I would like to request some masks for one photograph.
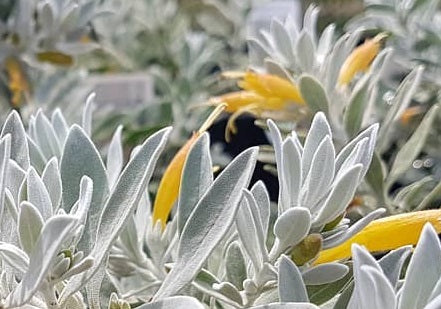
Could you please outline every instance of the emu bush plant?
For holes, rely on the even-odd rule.
[[[227,72],[225,76],[239,79],[240,90],[212,98],[207,105],[218,105],[202,126],[179,151],[164,174],[153,204],[148,193],[149,182],[172,128],[163,128],[134,148],[125,164],[121,139],[121,126],[116,130],[104,157],[91,139],[93,95],[86,103],[81,124],[69,125],[59,109],[47,116],[42,110],[31,116],[26,129],[18,112],[12,111],[2,126],[0,143],[0,308],[174,308],[178,309],[203,308],[293,308],[386,308],[441,308],[441,247],[437,234],[441,229],[441,210],[407,211],[426,208],[429,202],[411,198],[418,182],[391,192],[391,188],[407,171],[422,149],[438,113],[438,105],[433,105],[401,150],[390,149],[390,143],[396,141],[395,129],[398,121],[418,91],[424,67],[415,67],[394,90],[391,106],[382,106],[380,96],[385,86],[382,74],[392,56],[391,49],[381,49],[384,32],[355,48],[362,30],[358,29],[335,40],[332,24],[319,37],[314,28],[318,11],[312,6],[306,13],[303,29],[298,29],[291,19],[273,22],[270,31],[250,40],[250,72]],[[263,182],[250,183],[260,150],[254,146],[236,157],[214,178],[209,136],[205,130],[223,110],[232,114],[228,133],[235,133],[234,118],[246,112],[262,119],[273,147],[274,168],[279,184],[278,200],[273,204]],[[363,216],[354,223],[346,214],[355,206]],[[284,122],[293,120],[295,115],[297,127],[290,131]],[[370,198],[371,204],[360,207],[356,200]],[[437,187],[429,195],[433,202],[439,196]],[[392,155],[392,162],[382,162],[385,155]]]

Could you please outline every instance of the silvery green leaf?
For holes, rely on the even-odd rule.
[[[353,139],[341,150],[337,156],[335,164],[335,171],[341,171],[343,165],[348,159],[355,147],[360,144],[360,142],[367,138],[368,140],[367,147],[362,147],[360,155],[361,160],[357,163],[363,163],[363,169],[360,178],[364,177],[368,170],[373,154],[375,147],[376,139],[379,126],[378,124],[373,124],[365,130],[359,134]]]
[[[367,106],[368,101],[369,81],[369,75],[365,75],[361,80],[357,82],[349,100],[349,104],[345,110],[344,119],[344,123],[347,134],[351,137],[355,136],[359,131],[361,127],[363,119]]]
[[[48,219],[41,232],[40,236],[29,260],[29,266],[28,270],[24,275],[21,282],[13,292],[6,298],[6,307],[17,307],[26,303],[35,294],[48,273],[54,259],[61,249],[60,247],[64,241],[70,234],[77,224],[77,220],[71,216],[63,215],[57,215]]]
[[[80,276],[73,278],[61,295],[61,303],[78,290],[94,275],[98,268],[104,260],[111,246],[123,228],[128,218],[133,212],[140,200],[152,175],[154,167],[164,146],[170,132],[170,128],[166,128],[159,131],[147,139],[133,158],[129,162],[121,174],[115,187],[110,196],[107,200],[100,214],[99,222],[98,222],[95,242],[90,254],[95,260],[94,266],[88,271]],[[96,189],[94,182],[94,193]]]
[[[368,265],[363,265],[360,270],[359,275],[355,282],[360,292],[360,303],[353,308],[353,304],[348,305],[348,309],[357,308],[367,309],[372,307],[377,308],[396,308],[396,299],[395,292],[389,281],[384,275],[383,273],[376,268]]]
[[[9,160],[9,165],[7,171],[6,184],[6,188],[9,190],[13,197],[16,204],[20,201],[19,200],[18,196],[20,187],[24,180],[26,176],[26,171],[21,168],[14,160]]]
[[[305,179],[309,172],[312,163],[313,157],[319,145],[326,136],[332,137],[331,129],[325,117],[324,113],[320,112],[315,115],[313,120],[309,131],[307,136],[305,140],[304,148],[302,158],[302,179]]]
[[[221,240],[232,224],[237,211],[242,194],[242,189],[248,186],[255,165],[257,153],[257,148],[250,148],[236,157],[216,179],[199,202],[190,216],[183,230],[178,247],[178,258],[174,266],[165,279],[159,290],[153,298],[157,300],[175,294],[194,278],[207,258]]]
[[[407,108],[414,94],[417,89],[421,79],[423,70],[423,67],[419,66],[410,72],[406,77],[401,83],[397,90],[395,95],[391,102],[391,107],[387,113],[384,119],[379,133],[378,142],[378,147],[381,151],[386,146],[387,140],[386,135],[388,134],[394,123],[405,109]]]
[[[328,115],[329,113],[329,101],[325,90],[319,81],[314,77],[310,75],[306,74],[302,74],[299,79],[298,84],[299,82],[299,88],[302,96],[311,110],[311,111],[315,113],[321,111]]]
[[[428,222],[424,227],[413,255],[406,272],[406,279],[402,289],[399,307],[399,309],[405,309],[409,308],[416,309],[423,308],[430,296],[432,290],[435,286],[441,275],[441,264],[438,262],[441,261],[441,248],[437,234],[434,228]]]
[[[312,39],[315,43],[316,39],[317,41],[316,34],[317,21],[319,17],[320,10],[316,5],[310,4],[312,5],[309,5],[304,15],[304,19],[303,26],[306,31],[310,34]]]
[[[279,298],[281,302],[309,302],[307,292],[300,272],[296,265],[287,257],[284,255],[282,255],[279,261],[278,272],[278,280]]]
[[[0,242],[0,255],[2,262],[3,262],[9,265],[14,269],[24,274],[27,270],[29,265],[29,260],[28,255],[19,248],[11,244],[3,242]]]
[[[274,42],[275,48],[283,57],[288,64],[293,57],[294,52],[294,48],[292,44],[292,40],[289,34],[282,23],[278,19],[273,19],[271,22],[270,32],[271,30],[271,37]]]
[[[430,302],[434,299],[441,295],[441,278],[440,278],[435,285],[435,286],[431,292],[431,294],[429,298],[428,302]]]
[[[5,192],[4,206],[6,211],[9,212],[10,215],[14,221],[15,222],[19,221],[18,220],[18,210],[13,197],[9,190],[6,187],[4,194]]]
[[[70,130],[66,141],[60,164],[60,168],[62,184],[62,197],[63,209],[68,213],[79,197],[79,187],[81,178],[85,175],[91,178],[94,187],[92,199],[83,236],[78,246],[86,254],[90,252],[98,226],[99,217],[103,207],[104,201],[107,197],[109,191],[106,172],[102,161],[98,151],[83,129],[75,124]]]
[[[319,309],[319,307],[313,304],[307,303],[297,302],[299,303],[295,303],[289,302],[291,303],[274,303],[266,305],[251,307],[251,309]]]
[[[247,278],[247,274],[245,261],[243,255],[240,244],[236,240],[228,246],[226,253],[226,261],[225,265],[226,271],[226,276],[227,280],[233,284],[239,289],[243,289],[243,281]]]
[[[284,250],[299,243],[308,233],[310,229],[311,225],[311,215],[308,209],[303,207],[295,207],[289,209],[280,215],[277,219],[274,225],[274,234],[277,238],[279,242],[280,249]]]
[[[171,308],[178,309],[204,309],[205,307],[197,300],[191,297],[187,296],[175,296],[166,298],[150,303],[139,306],[138,309],[167,309]]]
[[[232,306],[236,308],[242,306],[242,297],[236,288],[230,283],[223,282],[219,283],[215,282],[211,284],[202,283],[198,278],[192,282],[191,285],[208,297],[211,297],[219,301],[223,304],[227,304]]]
[[[372,76],[371,84],[375,84],[379,81],[391,60],[393,52],[393,48],[385,48],[376,56],[371,65],[370,69],[370,73]]]
[[[254,267],[256,272],[260,271],[262,269],[264,261],[264,257],[259,236],[257,224],[259,224],[253,218],[252,210],[250,209],[250,205],[248,200],[244,197],[240,203],[235,220],[236,226],[242,245],[251,261]]]
[[[303,272],[302,276],[303,280],[306,285],[320,285],[329,283],[337,281],[341,279],[347,275],[349,268],[345,265],[337,263],[327,263],[310,268]]]
[[[387,211],[383,208],[379,208],[371,212],[356,222],[342,233],[335,234],[331,236],[325,238],[323,242],[323,249],[331,248],[339,245],[343,243],[352,237],[363,229],[371,222],[379,217]]]
[[[428,135],[432,129],[432,124],[436,117],[439,113],[439,105],[434,105],[427,113],[416,130],[403,146],[397,154],[394,161],[390,172],[388,176],[387,183],[392,184],[397,178],[397,177],[406,171],[421,151],[424,145]]]
[[[323,62],[325,58],[330,52],[334,39],[335,29],[335,25],[333,24],[329,24],[323,31],[321,35],[318,43],[317,52],[317,58],[319,63],[323,63]]]
[[[384,164],[378,153],[374,152],[372,159],[372,161],[365,178],[366,181],[370,186],[378,198],[383,201],[385,193],[384,186],[385,173],[384,170]]]
[[[212,162],[210,154],[209,141],[209,135],[205,132],[196,142],[190,151],[188,155],[183,169],[180,189],[178,203],[178,208],[177,221],[179,234],[181,234],[187,220],[197,203],[213,182]]]
[[[270,119],[267,122],[271,137],[271,141],[274,149],[276,161],[276,165],[278,169],[277,176],[278,174],[278,183],[283,185],[284,181],[284,177],[282,173],[282,137],[280,131],[275,123]],[[279,213],[282,213],[284,209],[284,206],[286,195],[284,194],[282,186],[279,186],[278,204],[278,208]]]
[[[0,139],[0,223],[3,216],[4,210],[4,194],[7,183],[8,169],[10,159],[11,151],[11,135],[8,134]]]
[[[259,211],[262,224],[263,232],[265,236],[265,240],[268,233],[268,229],[270,217],[270,199],[269,194],[263,182],[259,180],[259,181],[255,183],[251,189],[251,191],[258,206]]]
[[[239,304],[242,304],[243,300],[241,295],[238,290],[235,286],[228,282],[223,282],[221,283],[217,283],[213,284],[213,289],[228,298]]]
[[[107,158],[106,167],[108,178],[109,187],[112,189],[116,183],[123,166],[123,159],[124,161],[123,153],[123,149],[121,139],[121,135],[123,127],[120,125],[115,131],[109,146],[107,153]]]
[[[7,134],[11,134],[11,157],[22,169],[27,170],[29,167],[30,162],[28,144],[25,130],[23,124],[19,115],[17,111],[13,110],[8,116],[3,126],[1,133],[1,137],[3,137]]]
[[[61,147],[59,143],[55,132],[50,122],[41,110],[37,114],[35,120],[35,141],[46,158],[50,158],[54,156],[59,157],[61,154]]]
[[[352,281],[353,275],[351,270],[342,278],[336,281],[329,283],[321,285],[307,285],[307,289],[310,302],[319,305],[325,304],[328,305],[330,300],[335,298],[338,294],[338,300],[342,297],[341,293],[344,293],[346,289],[350,286]],[[329,307],[323,307],[326,308],[333,308],[333,306]],[[347,266],[353,267],[351,264]],[[346,306],[343,307],[346,308]]]
[[[249,52],[249,57],[250,67],[255,68],[253,69],[258,69],[261,67],[262,63],[265,58],[270,56],[271,53],[267,51],[267,50],[257,39],[253,38],[249,38],[248,40],[247,38],[247,44]]]
[[[282,149],[282,158],[281,165],[278,167],[281,178],[280,186],[281,202],[279,206],[282,212],[288,210],[289,208],[298,206],[302,179],[302,169],[301,154],[296,146],[293,138],[288,138],[283,142]]]
[[[62,190],[61,177],[60,172],[58,166],[58,161],[56,157],[53,157],[46,165],[42,175],[42,180],[49,194],[54,211],[57,210],[61,202],[61,196]]]
[[[381,273],[381,268],[377,262],[367,250],[357,244],[353,244],[352,247],[353,265],[354,281],[355,283],[353,292],[348,303],[347,308],[364,308],[363,305],[367,306],[365,295],[367,294],[364,289],[365,289],[365,285],[369,285],[369,289],[373,289],[369,277],[366,273],[362,273],[361,267],[368,266],[376,269]],[[373,293],[370,290],[369,293]]]
[[[269,58],[265,58],[264,62],[265,70],[270,74],[275,75],[282,78],[287,80],[291,80],[292,78],[291,74],[283,67],[283,65],[278,62],[274,60]]]
[[[390,252],[379,260],[379,264],[381,267],[385,276],[388,278],[391,284],[395,288],[397,288],[398,283],[404,264],[409,256],[411,252],[412,248],[411,246],[405,246]]]
[[[300,35],[295,47],[297,57],[299,65],[304,72],[312,73],[315,66],[315,45],[311,36],[310,33],[303,30]]]
[[[35,206],[40,212],[44,220],[46,220],[51,217],[53,212],[53,208],[49,194],[42,180],[33,167],[31,167],[28,172],[27,179],[27,200]]]
[[[302,187],[302,194],[300,204],[305,207],[311,207],[317,203],[327,192],[326,189],[333,183],[335,163],[334,165],[335,155],[335,150],[330,136],[324,136],[326,137],[322,140],[313,156],[309,171]]]
[[[344,211],[349,203],[352,199],[359,181],[360,173],[361,175],[362,165],[358,164],[351,168],[343,175],[337,181],[317,216],[314,220],[314,226],[320,226],[329,222],[334,219]]]
[[[244,197],[248,203],[249,209],[251,213],[252,217],[252,221],[255,223],[256,229],[256,235],[258,242],[259,243],[257,243],[263,257],[264,262],[266,262],[268,258],[267,255],[267,251],[265,241],[266,243],[266,236],[264,233],[262,222],[262,219],[260,215],[259,205],[257,203],[254,197],[251,192],[245,189],[243,192]]]
[[[438,295],[438,296],[429,302],[424,308],[425,309],[437,309],[441,308],[441,295]]]
[[[65,141],[68,135],[69,129],[69,128],[66,121],[59,108],[57,108],[53,113],[51,117],[51,122],[57,136],[60,144],[63,149]]]
[[[83,110],[82,119],[82,124],[81,126],[86,134],[91,137],[92,127],[92,115],[94,107],[94,103],[96,95],[95,93],[92,93],[87,97],[85,106]]]
[[[83,176],[80,183],[79,196],[78,203],[71,210],[71,214],[74,214],[78,219],[81,224],[85,223],[92,200],[93,194],[93,183],[91,179],[87,176]]]
[[[20,244],[22,249],[29,255],[31,255],[40,235],[41,230],[44,224],[43,218],[40,212],[34,205],[29,202],[24,201],[20,205],[20,209],[18,221],[18,229],[20,240]]]
[[[38,172],[42,172],[44,169],[47,160],[37,144],[30,138],[28,136],[28,143],[30,159],[31,166],[35,168]]]

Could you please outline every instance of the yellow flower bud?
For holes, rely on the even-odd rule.
[[[5,67],[7,74],[9,78],[8,86],[12,96],[11,101],[13,107],[18,107],[22,102],[25,94],[29,93],[29,85],[25,75],[23,71],[23,68],[19,62],[14,58],[10,57],[5,60]]]
[[[353,51],[348,57],[343,64],[340,70],[338,81],[339,85],[345,85],[350,83],[357,73],[364,72],[368,70],[372,62],[378,54],[380,49],[381,41],[386,37],[386,33],[381,33],[370,40],[366,40],[365,43],[357,47]]]
[[[441,209],[429,210],[396,215],[383,218],[373,221],[364,229],[342,244],[336,247],[322,251],[314,264],[321,264],[351,257],[351,246],[355,243],[366,247],[369,252],[379,252],[392,250],[407,245],[416,245],[424,225],[428,222],[432,224],[437,232],[441,233]]]

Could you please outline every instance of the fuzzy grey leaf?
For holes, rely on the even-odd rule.
[[[262,223],[263,232],[265,236],[265,240],[268,233],[268,229],[270,217],[270,199],[269,194],[263,182],[259,180],[259,181],[254,184],[251,191],[258,206],[258,211],[259,209],[260,216]]]
[[[40,235],[41,230],[44,224],[44,221],[42,216],[38,209],[35,206],[28,202],[25,201],[20,204],[20,210],[18,220],[18,230],[20,239],[20,243],[23,250],[30,256],[35,246]]]
[[[413,255],[406,272],[406,280],[403,286],[400,300],[399,309],[419,309],[424,307],[428,300],[433,289],[441,275],[441,264],[438,262],[441,261],[441,248],[437,233],[433,227],[428,222],[424,227]]]
[[[83,129],[75,124],[70,130],[66,141],[64,151],[61,159],[60,168],[62,184],[62,198],[63,208],[66,212],[70,212],[71,208],[78,199],[79,195],[79,186],[82,177],[86,175],[92,179],[94,186],[93,195],[83,236],[78,246],[83,251],[87,254],[90,252],[98,226],[98,221],[104,202],[108,195],[109,190],[105,168],[98,151]]]
[[[405,246],[390,252],[379,260],[379,264],[381,267],[385,275],[389,280],[391,284],[394,288],[397,288],[398,282],[404,265],[407,259],[411,252],[412,248],[411,246]]]
[[[11,267],[19,272],[24,273],[27,271],[29,264],[29,259],[27,254],[19,248],[11,244],[3,242],[0,242],[0,256],[3,262],[11,266]]]
[[[390,185],[395,181],[397,177],[407,170],[418,155],[420,153],[429,133],[433,129],[432,124],[436,117],[439,113],[439,105],[434,105],[427,113],[422,121],[408,141],[402,146],[400,150],[397,154],[388,177],[387,181]]]
[[[47,164],[43,172],[42,176],[42,180],[49,194],[53,209],[55,211],[57,210],[61,202],[62,185],[60,172],[58,166],[58,161],[56,157],[53,157]]]
[[[166,128],[159,131],[147,139],[133,158],[129,162],[121,174],[115,187],[105,204],[101,212],[97,228],[97,232],[90,255],[95,259],[95,263],[92,268],[81,276],[75,277],[68,284],[61,296],[62,304],[70,296],[81,288],[96,272],[106,256],[111,246],[116,238],[122,230],[128,218],[133,212],[145,191],[153,172],[154,167],[165,144],[171,129]],[[96,189],[94,186],[94,193]]]
[[[205,307],[197,300],[191,297],[185,296],[175,296],[173,297],[165,298],[161,300],[139,306],[138,309],[167,309],[171,308],[176,309],[204,309]]]
[[[301,207],[295,207],[289,209],[280,215],[276,221],[274,225],[274,234],[279,240],[283,250],[287,248],[295,245],[299,243],[308,233],[310,229],[311,225],[311,215],[308,209]]]
[[[121,136],[123,127],[120,125],[115,131],[109,146],[107,154],[107,159],[106,166],[108,178],[109,187],[112,189],[116,183],[123,166],[123,159],[124,161],[123,153],[123,149],[121,140]]]
[[[226,276],[229,282],[235,285],[237,289],[242,289],[244,280],[247,279],[247,274],[245,262],[241,248],[240,244],[236,240],[228,246],[226,253],[226,265],[225,263],[226,271]]]
[[[190,216],[183,230],[178,248],[178,258],[174,266],[165,279],[154,299],[159,299],[173,295],[180,290],[195,277],[205,261],[228,230],[233,221],[237,211],[242,194],[242,189],[248,186],[255,165],[257,153],[257,148],[252,148],[245,151],[235,158],[221,174],[216,179],[206,193],[199,202]]]
[[[338,181],[333,188],[326,201],[324,205],[318,215],[314,220],[314,225],[319,226],[327,223],[333,220],[345,210],[348,204],[351,200],[359,183],[359,179],[361,172],[362,168],[362,164],[357,164],[346,172]]]
[[[9,115],[6,120],[2,128],[1,137],[3,137],[7,134],[11,134],[11,159],[17,162],[22,169],[27,170],[29,167],[30,161],[28,144],[24,127],[20,117],[17,111],[13,110]]]
[[[300,302],[296,303],[274,303],[266,305],[251,307],[251,309],[320,309],[319,307],[313,304],[307,303],[303,303]]]
[[[209,146],[209,135],[205,132],[196,142],[190,151],[186,160],[182,174],[178,203],[178,208],[177,221],[179,234],[181,234],[187,220],[196,205],[200,199],[207,190],[213,181],[212,163]]]
[[[31,167],[28,172],[27,179],[27,200],[35,206],[40,212],[44,220],[46,220],[51,217],[53,212],[53,208],[49,194],[42,180],[33,167]]]
[[[349,269],[346,265],[341,264],[337,263],[327,263],[310,268],[303,273],[302,277],[306,285],[319,285],[334,282],[344,277],[348,273]]]
[[[279,298],[281,302],[309,302],[307,292],[300,272],[296,265],[287,257],[283,254],[279,262],[278,277]]]
[[[317,148],[324,138],[328,135],[332,140],[332,135],[330,127],[323,112],[320,112],[315,115],[313,120],[309,131],[307,136],[305,140],[304,149],[302,157],[302,179],[305,179],[309,172],[312,162],[315,151],[316,152]]]
[[[329,113],[329,101],[325,90],[319,81],[314,77],[310,75],[304,74],[299,78],[299,88],[302,96],[313,113],[321,111],[328,115]]]
[[[70,216],[64,215],[57,215],[52,217],[47,221],[42,230],[39,238],[31,256],[30,255],[29,269],[24,275],[21,282],[11,294],[6,298],[6,307],[17,307],[26,303],[36,292],[48,273],[54,259],[61,249],[60,247],[65,239],[68,237],[75,227],[77,223],[76,219]]]

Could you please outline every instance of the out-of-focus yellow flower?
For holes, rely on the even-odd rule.
[[[229,141],[232,133],[237,133],[237,129],[235,125],[235,120],[241,115],[245,113],[250,113],[260,118],[266,112],[282,111],[291,106],[304,106],[305,102],[296,84],[290,81],[274,75],[268,74],[261,74],[253,72],[227,72],[223,75],[228,78],[240,78],[238,85],[242,90],[225,94],[221,96],[215,97],[210,99],[209,104],[216,105],[222,103],[226,104],[226,111],[232,114],[227,124],[225,140]]]
[[[380,51],[381,42],[387,35],[384,33],[380,33],[372,39],[366,41],[361,45],[354,49],[352,53],[348,57],[343,64],[340,70],[338,81],[339,85],[345,85],[350,83],[357,73],[364,72],[368,70],[372,62]]]
[[[413,118],[418,115],[422,114],[424,110],[423,109],[421,106],[413,106],[404,110],[400,117],[400,121],[402,125],[408,125]]]
[[[38,61],[43,62],[47,62],[55,65],[64,66],[68,67],[69,66],[73,65],[74,61],[73,57],[64,53],[57,51],[43,51],[45,52],[40,52],[36,54],[36,57]]]
[[[424,225],[429,221],[439,234],[441,231],[441,209],[435,210],[428,210],[396,215],[387,217],[373,221],[363,230],[342,244],[336,247],[322,251],[314,264],[321,264],[351,257],[351,246],[355,243],[366,247],[369,252],[380,252],[392,250],[407,245],[416,245]]]
[[[210,115],[198,131],[194,132],[191,137],[180,149],[173,158],[164,173],[159,185],[153,208],[153,225],[159,220],[164,230],[167,220],[173,206],[177,199],[179,192],[182,173],[186,159],[190,151],[200,135],[208,129],[214,121],[222,112],[225,108],[224,104],[217,107]]]
[[[25,95],[29,93],[29,85],[24,73],[22,65],[13,57],[10,57],[5,60],[5,67],[8,77],[8,86],[11,93],[11,103],[13,107],[19,107],[22,102]]]

